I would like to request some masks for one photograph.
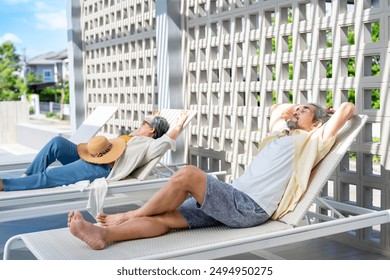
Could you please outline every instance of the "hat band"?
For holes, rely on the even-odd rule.
[[[90,157],[97,158],[104,156],[107,153],[112,149],[112,143],[109,143],[109,146],[104,150],[96,154],[89,154],[92,156]]]

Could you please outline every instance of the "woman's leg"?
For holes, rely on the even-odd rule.
[[[46,170],[46,171],[25,177],[9,179],[3,179],[4,191],[11,191],[35,189],[47,188],[71,184],[79,181],[86,180],[92,181],[98,178],[107,177],[111,170],[109,164],[92,164],[80,159],[64,166],[54,167]]]
[[[57,160],[62,164],[65,165],[80,159],[77,152],[77,145],[64,138],[60,136],[56,136],[47,143],[40,151],[28,167],[25,172],[26,175],[31,175],[39,173],[44,172],[48,166]]]

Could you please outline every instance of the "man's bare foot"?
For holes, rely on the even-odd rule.
[[[80,212],[79,211],[69,212],[68,219],[68,226],[72,234],[87,244],[91,248],[96,250],[100,250],[105,248],[107,244],[104,239],[105,233],[105,229],[94,225],[84,220]]]
[[[100,212],[97,216],[97,221],[103,226],[116,226],[121,224],[127,221],[131,218],[130,212],[124,213],[111,214],[107,214]]]

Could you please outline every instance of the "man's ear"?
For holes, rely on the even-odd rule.
[[[317,122],[312,124],[312,129],[318,128],[322,126],[323,123],[321,121],[317,121]]]

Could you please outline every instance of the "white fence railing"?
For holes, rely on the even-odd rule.
[[[60,103],[50,102],[39,102],[39,110],[41,114],[44,113],[49,112],[59,114],[61,111],[61,105]],[[62,104],[63,108],[63,113],[65,116],[69,116],[70,114],[70,105],[68,104]]]

